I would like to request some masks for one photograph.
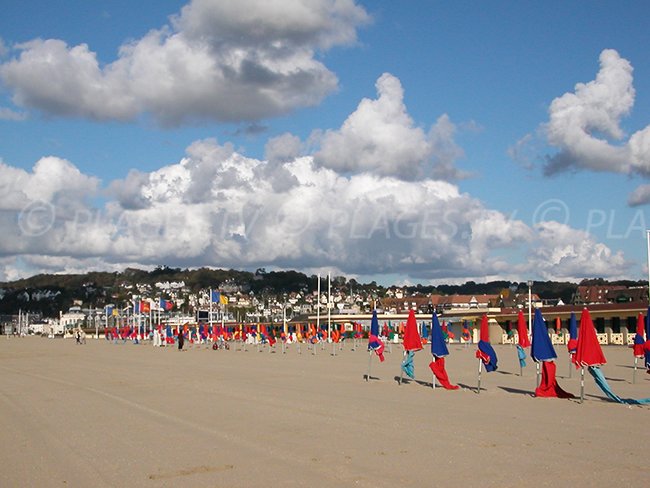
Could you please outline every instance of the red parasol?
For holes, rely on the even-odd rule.
[[[639,313],[637,320],[637,324],[633,347],[633,353],[635,358],[644,356],[644,346],[645,342],[644,338],[645,328],[645,322],[643,314]]]
[[[584,375],[585,367],[598,366],[607,363],[598,340],[594,325],[587,308],[584,308],[581,315],[576,352],[574,356],[574,362],[577,368],[581,368],[581,386],[580,401],[582,404],[584,397]]]
[[[606,360],[601,347],[598,341],[596,331],[588,309],[584,308],[581,314],[577,348],[575,356],[575,363],[577,367],[584,366],[595,366],[605,364]]]
[[[481,341],[490,342],[489,331],[488,320],[487,315],[483,314],[481,321],[480,330],[480,339]]]
[[[518,316],[517,331],[518,329],[518,344],[523,348],[530,347],[530,341],[528,337],[528,330],[526,322],[523,313],[520,309]]]
[[[410,310],[405,329],[403,339],[403,346],[405,351],[417,351],[423,349],[421,338],[417,328],[417,324],[414,311]]]

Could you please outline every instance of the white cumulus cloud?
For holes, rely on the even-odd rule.
[[[19,106],[37,109],[51,115],[84,117],[96,120],[130,120],[144,113],[150,114],[162,125],[173,125],[195,120],[251,121],[287,113],[297,108],[317,104],[337,87],[337,76],[316,58],[317,51],[356,42],[356,28],[370,20],[366,11],[352,0],[246,0],[219,2],[204,0],[193,0],[171,19],[170,24],[150,31],[143,38],[123,44],[119,49],[118,58],[111,63],[101,63],[88,45],[70,46],[58,39],[36,39],[13,47],[19,54],[0,65],[0,79],[13,94],[13,100]]]
[[[412,181],[369,173],[346,175],[315,165],[313,156],[287,157],[298,141],[286,135],[275,142],[288,150],[275,163],[246,157],[211,138],[192,142],[182,160],[149,173],[134,173],[120,181],[109,182],[106,202],[97,207],[84,197],[97,190],[97,179],[83,174],[69,162],[51,157],[39,160],[31,174],[4,164],[0,168],[4,200],[0,200],[0,252],[19,260],[7,263],[6,276],[40,272],[66,272],[88,268],[113,270],[126,266],[150,267],[164,263],[187,267],[214,266],[253,269],[259,267],[302,269],[336,269],[348,275],[398,274],[418,281],[464,278],[470,276],[504,277],[522,274],[554,278],[614,275],[628,266],[620,253],[615,253],[586,233],[552,222],[543,222],[535,228],[492,209],[459,190],[455,184],[430,178]],[[293,184],[279,189],[269,176],[281,171],[291,178]],[[529,252],[529,263],[513,264],[508,254]],[[76,196],[76,207],[61,198]]]
[[[629,114],[633,107],[636,93],[633,84],[633,68],[630,62],[622,57],[614,49],[604,49],[600,55],[600,68],[595,79],[586,83],[577,83],[574,90],[554,99],[549,108],[549,121],[541,126],[538,132],[550,146],[557,148],[558,152],[546,158],[544,171],[548,175],[571,169],[639,175],[646,177],[650,174],[650,125],[628,136],[621,127],[621,119]],[[511,155],[525,154],[525,148],[534,137],[527,135],[511,150]],[[637,204],[650,202],[641,198],[643,192],[639,190],[628,200]]]
[[[340,129],[327,131],[320,137],[320,148],[315,154],[315,160],[318,165],[340,172],[369,172],[384,176],[394,176],[407,180],[432,176],[453,179],[464,176],[454,166],[454,162],[465,154],[453,139],[456,128],[447,115],[442,115],[428,133],[416,125],[408,113],[403,100],[404,93],[400,80],[389,73],[385,73],[376,81],[377,99],[363,99],[353,113],[345,120]]]
[[[584,278],[596,276],[613,279],[620,279],[625,276],[625,272],[631,265],[623,256],[622,252],[614,252],[605,244],[597,242],[593,236],[585,231],[574,229],[565,224],[552,221],[546,221],[536,225],[537,238],[530,251],[529,262],[532,271],[536,272],[545,279],[579,281]]]

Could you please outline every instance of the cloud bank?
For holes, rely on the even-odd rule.
[[[4,164],[0,167],[0,185],[4,190],[0,205],[3,230],[0,241],[3,259],[5,279],[28,271],[67,272],[91,267],[111,270],[134,265],[146,267],[169,263],[180,266],[214,266],[253,269],[258,267],[303,269],[333,268],[354,276],[401,273],[415,280],[441,280],[472,276],[510,277],[523,274],[549,278],[578,279],[585,276],[611,276],[627,267],[625,260],[589,235],[553,222],[543,222],[534,227],[487,207],[448,182],[432,179],[409,181],[364,172],[346,176],[315,164],[313,156],[298,156],[280,163],[244,157],[229,145],[209,139],[192,142],[182,160],[149,173],[137,173],[106,185],[107,201],[99,207],[88,198],[102,191],[96,178],[84,175],[69,162],[55,158],[44,158],[28,173]],[[277,173],[289,176],[293,184],[278,189],[271,178]],[[526,264],[512,265],[504,254],[523,253]]]

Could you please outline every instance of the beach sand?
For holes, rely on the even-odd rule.
[[[0,486],[147,487],[186,486],[190,487],[469,486],[501,487],[512,486],[643,486],[650,477],[647,449],[650,438],[650,406],[625,406],[608,401],[587,373],[584,401],[534,397],[535,369],[530,360],[521,377],[515,347],[495,346],[499,359],[499,371],[482,374],[482,392],[477,394],[477,363],[474,346],[451,345],[446,367],[451,381],[464,387],[457,391],[431,388],[430,353],[426,347],[415,356],[415,380],[397,385],[402,346],[394,345],[383,364],[372,354],[371,381],[365,381],[369,356],[362,341],[354,352],[350,342],[334,357],[331,344],[311,355],[304,344],[300,355],[292,344],[284,355],[278,343],[275,354],[249,345],[247,350],[217,350],[191,345],[186,351],[89,339],[87,345],[76,345],[73,339],[0,338],[0,464]],[[602,368],[612,388],[620,397],[650,397],[650,375],[640,368],[632,385],[633,359],[630,348],[611,346],[603,348],[609,363]],[[568,378],[569,367],[565,346],[556,346],[558,381],[565,390],[580,395],[580,376],[577,370]]]

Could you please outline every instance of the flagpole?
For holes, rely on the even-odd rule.
[[[649,284],[648,288],[649,300],[650,302],[650,230],[646,230],[647,243],[648,261],[648,280]],[[647,340],[650,338],[646,338]]]
[[[435,374],[432,369],[432,387],[435,391],[436,385],[436,379]],[[435,362],[436,360],[435,356],[432,353],[432,361]],[[432,329],[433,327],[433,322],[431,325]]]
[[[209,325],[212,329],[213,326],[212,321],[212,290],[210,287],[209,292]]]
[[[318,274],[317,295],[317,324],[316,331],[317,335],[320,328],[320,305],[321,281],[320,274]]]
[[[368,371],[366,377],[366,381],[368,382],[370,378],[371,367],[371,363],[372,355],[373,351],[371,350],[367,351],[369,352]]]
[[[528,334],[529,338],[532,337],[532,284],[533,284],[532,280],[528,280],[527,282],[528,288]]]
[[[328,340],[331,340],[331,304],[332,306],[331,297],[331,275],[329,271],[328,274],[328,303],[327,307],[328,311]]]

